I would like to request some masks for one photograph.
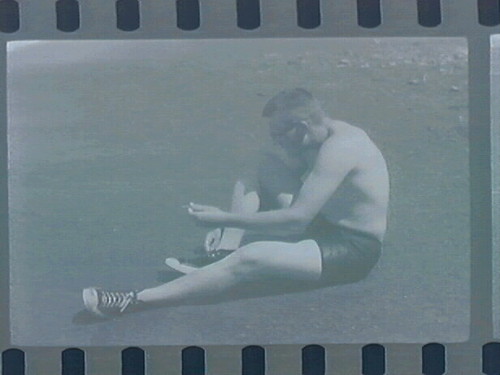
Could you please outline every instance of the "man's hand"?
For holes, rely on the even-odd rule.
[[[216,229],[209,231],[206,236],[205,239],[204,247],[206,252],[209,253],[213,252],[217,250],[221,242],[223,232],[221,228],[216,228]]]
[[[210,226],[224,224],[228,217],[228,213],[216,207],[212,206],[190,203],[188,206],[188,213],[194,218],[201,224]]]

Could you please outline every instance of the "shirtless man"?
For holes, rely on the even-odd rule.
[[[274,142],[287,152],[288,164],[273,156],[268,157],[259,170],[261,210],[257,212],[226,212],[216,207],[190,203],[187,212],[202,225],[239,228],[262,234],[262,238],[273,239],[248,243],[221,260],[198,269],[170,282],[143,291],[113,292],[98,288],[87,288],[82,292],[86,309],[98,316],[104,317],[150,305],[192,304],[210,297],[216,297],[247,282],[267,280],[286,280],[292,283],[313,285],[318,287],[359,281],[367,275],[379,259],[384,235],[386,230],[389,195],[389,178],[386,163],[380,151],[363,130],[349,124],[329,118],[317,100],[305,89],[293,89],[279,92],[265,106],[263,116],[269,120],[270,134]]]

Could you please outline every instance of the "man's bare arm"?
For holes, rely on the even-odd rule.
[[[237,214],[222,212],[212,214],[205,213],[198,217],[202,221],[209,222],[261,232],[282,233],[295,233],[302,232],[318,213],[330,198],[349,172],[355,168],[355,160],[356,154],[353,150],[352,144],[344,144],[334,141],[326,141],[330,143],[324,144],[319,153],[312,171],[305,181],[296,199],[290,208],[247,214]]]
[[[314,166],[311,172],[304,182],[302,187],[299,192],[290,209],[294,210],[303,222],[307,225],[312,221],[331,197],[350,172],[355,171],[358,152],[354,144],[334,139],[326,142],[321,149],[318,155]]]

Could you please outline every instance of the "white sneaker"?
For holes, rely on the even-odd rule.
[[[123,292],[107,291],[103,289],[94,287],[89,288],[84,288],[82,296],[86,309],[93,314],[99,317],[109,317],[121,314],[131,307],[140,303],[137,299],[137,291]]]

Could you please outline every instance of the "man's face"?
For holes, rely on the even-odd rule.
[[[270,134],[274,143],[280,146],[288,152],[293,153],[297,153],[303,150],[308,145],[309,135],[309,128],[306,122],[302,120],[288,116],[273,116],[270,121]]]

